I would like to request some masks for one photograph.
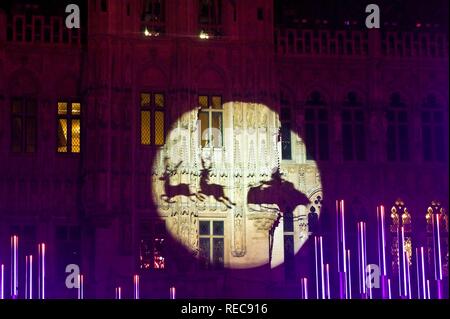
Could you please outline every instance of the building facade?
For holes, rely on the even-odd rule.
[[[141,274],[142,297],[167,298],[169,287],[176,286],[180,297],[297,297],[299,276],[310,275],[313,265],[312,249],[305,240],[313,233],[331,234],[334,225],[334,206],[337,199],[346,199],[350,221],[375,221],[377,204],[393,205],[397,198],[403,198],[418,229],[426,226],[426,210],[433,199],[448,207],[448,35],[431,31],[415,30],[398,32],[383,30],[281,28],[275,24],[273,1],[192,0],[89,0],[82,4],[82,29],[66,29],[64,7],[49,14],[38,5],[16,2],[0,13],[0,263],[9,264],[9,237],[17,233],[22,255],[32,254],[40,241],[48,244],[48,296],[75,297],[75,292],[65,287],[66,264],[79,264],[86,279],[86,297],[113,298],[114,288],[120,286],[131,296],[133,274]],[[273,194],[297,192],[307,198],[301,204]],[[272,203],[285,213],[279,221]],[[252,186],[257,197],[249,196]]]

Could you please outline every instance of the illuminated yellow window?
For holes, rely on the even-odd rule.
[[[58,102],[57,117],[57,153],[81,153],[81,103],[77,102],[69,103],[71,102]]]
[[[199,95],[199,107],[201,108],[201,112],[199,112],[199,116],[201,135],[200,144],[202,147],[219,148],[223,146],[223,112],[222,97],[218,95]]]
[[[141,118],[141,145],[149,145],[162,146],[165,142],[165,97],[163,93],[150,93],[146,92],[140,94]]]
[[[68,139],[67,124],[67,120],[65,119],[58,119],[58,149],[57,149],[59,153],[65,153],[68,151],[68,147],[67,141],[68,143],[67,137]]]

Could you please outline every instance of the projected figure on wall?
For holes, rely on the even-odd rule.
[[[165,164],[165,170],[162,176],[158,179],[164,182],[164,194],[161,194],[160,197],[163,200],[168,203],[174,203],[176,202],[172,199],[176,196],[184,196],[189,197],[192,201],[194,196],[198,199],[201,199],[197,193],[191,192],[189,184],[185,184],[171,185],[170,182],[170,177],[176,174],[177,171],[183,162],[181,161],[177,164],[174,169],[170,169],[169,164],[169,159],[167,156],[164,160]]]
[[[180,115],[168,131],[165,145],[157,150],[152,171],[160,173],[152,181],[152,194],[158,215],[165,223],[169,235],[199,261],[205,255],[211,264],[220,259],[225,269],[247,269],[268,266],[275,268],[285,263],[285,251],[289,251],[290,256],[296,256],[311,235],[307,225],[316,228],[321,206],[315,199],[323,197],[320,173],[316,161],[307,158],[305,142],[295,130],[288,131],[291,142],[291,159],[285,160],[282,155],[282,143],[279,132],[282,124],[278,113],[263,104],[234,101],[223,103],[216,95],[203,101],[202,112],[194,108]],[[212,143],[210,137],[216,137],[221,143]],[[308,215],[314,205],[314,220]]]
[[[277,205],[280,212],[281,213],[288,211],[289,207],[296,207],[300,205],[308,205],[310,201],[307,196],[295,188],[294,184],[282,178],[282,174],[278,168],[272,173],[270,181],[261,181],[259,185],[257,186],[250,187],[248,192],[247,199],[248,204],[254,204],[262,206],[265,205]]]
[[[209,196],[213,196],[217,201],[223,203],[227,208],[231,208],[236,205],[236,204],[231,201],[226,195],[225,197],[224,186],[216,184],[211,184],[209,177],[211,170],[212,165],[211,164],[206,168],[204,159],[202,159],[202,169],[200,175],[200,188],[199,195],[202,201],[208,198]]]

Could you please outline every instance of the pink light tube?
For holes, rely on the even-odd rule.
[[[115,299],[119,299],[118,300],[122,299],[122,289],[119,285],[119,287],[116,287],[115,290]]]
[[[339,275],[340,293],[340,299],[349,299],[347,284],[348,280],[347,267],[346,246],[345,225],[345,215],[344,200],[337,200],[336,203],[336,225],[337,229],[336,231],[337,237],[338,271]]]
[[[78,290],[78,299],[84,299],[84,277],[81,273],[80,275],[79,273],[78,278],[79,285]]]
[[[315,240],[315,251],[316,273],[316,295],[317,299],[325,299],[325,283],[324,276],[323,253],[323,237],[321,236],[317,237],[316,235]]]
[[[25,299],[33,299],[32,293],[33,291],[33,271],[32,273],[33,265],[33,255],[28,255],[30,256],[26,256],[26,260],[25,271],[26,269],[25,276]]]
[[[38,273],[39,271],[38,278],[38,298],[41,299],[45,299],[45,243],[42,243],[38,245]]]
[[[169,296],[170,300],[175,300],[176,298],[176,289],[175,287],[171,287],[169,290]]]
[[[329,264],[325,264],[325,273],[326,291],[326,299],[331,299],[330,288],[330,275]]]
[[[140,291],[140,280],[139,275],[134,275],[133,281],[134,291],[134,299],[140,299],[139,293]]]
[[[18,297],[18,236],[14,235],[11,238],[11,276],[10,280],[11,284],[11,295],[12,299],[17,299]]]
[[[4,264],[1,264],[0,267],[0,300],[3,300],[4,298]]]
[[[351,254],[349,248],[347,251],[347,293],[348,299],[351,299],[352,297],[352,291],[351,272]]]
[[[301,298],[306,300],[307,298],[308,300],[308,287],[307,278],[301,278]]]
[[[366,272],[367,263],[366,246],[366,238],[365,240],[366,232],[366,224],[363,222],[359,222],[357,226],[358,226],[358,250],[359,272],[359,291],[362,298],[367,298]]]

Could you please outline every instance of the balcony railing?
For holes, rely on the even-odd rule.
[[[289,56],[310,56],[314,55],[337,56],[365,56],[369,55],[369,47],[380,52],[381,56],[398,57],[448,58],[448,37],[442,34],[427,32],[380,32],[380,41],[374,41],[373,45],[369,46],[369,39],[367,31],[352,31],[306,30],[284,29],[275,31],[275,50],[278,55]]]
[[[368,37],[367,33],[359,31],[322,31],[285,29],[286,30],[276,30],[275,37],[275,42],[276,52],[281,55],[334,55],[345,56],[349,55],[354,56],[364,56],[368,55]]]
[[[7,27],[7,41],[15,43],[31,43],[36,44],[40,43],[67,46],[80,46],[81,42],[81,34],[80,29],[70,29],[65,26],[65,20],[61,17],[53,16],[49,17],[43,16],[35,16],[15,15],[10,18]]]

